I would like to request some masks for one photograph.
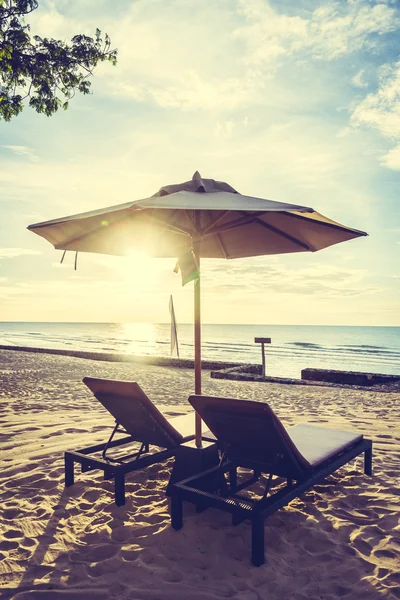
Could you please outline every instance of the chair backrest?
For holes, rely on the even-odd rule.
[[[136,441],[156,445],[167,449],[176,447],[182,442],[183,436],[175,429],[155,406],[136,382],[111,380],[86,377],[82,380],[101,403]]]
[[[292,441],[281,422],[268,404],[245,400],[193,395],[189,397],[189,401],[215,436],[227,454],[227,458],[244,467],[257,468],[265,472],[272,472],[281,476],[297,478],[307,473],[311,468],[309,463],[302,455]]]

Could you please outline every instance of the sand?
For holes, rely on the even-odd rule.
[[[399,394],[333,388],[211,380],[207,371],[204,375],[204,393],[268,401],[287,426],[304,421],[359,431],[374,441],[373,478],[364,475],[361,456],[265,521],[266,564],[256,569],[250,563],[250,527],[247,522],[233,528],[228,515],[212,509],[197,515],[192,504],[185,505],[183,530],[172,531],[164,491],[173,460],[127,475],[127,503],[118,509],[113,502],[111,481],[103,481],[100,473],[77,474],[75,486],[63,489],[63,451],[106,440],[113,421],[80,381],[84,375],[136,380],[166,415],[180,415],[190,410],[185,401],[193,389],[193,373],[189,370],[146,365],[101,362],[69,357],[0,351],[0,462],[0,597],[20,599],[59,599],[211,600],[226,598],[249,600],[319,600],[400,598],[400,544],[399,505],[400,423]]]

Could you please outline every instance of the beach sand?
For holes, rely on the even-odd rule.
[[[358,431],[374,441],[373,478],[364,475],[362,457],[341,468],[338,472],[265,521],[266,563],[257,569],[250,564],[250,527],[247,522],[233,528],[228,514],[211,509],[197,515],[192,505],[184,504],[184,528],[177,533],[170,526],[168,504],[164,491],[173,460],[127,475],[125,507],[114,506],[111,482],[103,480],[100,472],[77,474],[75,485],[65,490],[63,482],[63,451],[106,440],[114,421],[80,381],[85,376],[136,380],[165,415],[177,415],[188,411],[187,398],[193,390],[193,374],[190,370],[124,363],[112,363],[57,356],[0,350],[0,462],[0,598],[59,599],[211,600],[226,598],[246,600],[319,600],[400,598],[400,546],[399,507],[400,423],[399,394],[320,387],[210,380],[209,372],[204,373],[203,393],[268,401],[286,425],[308,422]]]

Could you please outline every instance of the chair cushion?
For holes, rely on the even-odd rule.
[[[184,440],[194,437],[195,427],[195,411],[191,411],[185,415],[169,418],[168,419],[169,424],[173,427],[183,436]],[[215,440],[215,436],[208,429],[202,432],[202,438]]]
[[[310,469],[310,465],[298,450],[288,434],[285,428],[269,405],[265,403],[247,400],[196,395],[191,395],[189,401],[218,440],[230,459],[243,466],[257,463],[257,467],[266,472],[273,470],[278,475],[296,478],[302,477]],[[276,456],[281,456],[278,466]]]
[[[299,451],[309,463],[311,467],[315,467],[347,448],[353,445],[362,439],[363,435],[358,433],[309,424],[299,424],[292,427],[287,428],[287,432]]]

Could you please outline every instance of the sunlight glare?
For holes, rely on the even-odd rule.
[[[130,287],[135,288],[142,287],[142,288],[150,286],[154,283],[156,283],[159,277],[159,265],[157,265],[157,259],[155,259],[142,252],[136,251],[131,251],[122,259],[120,267],[120,271],[125,281]]]
[[[123,332],[123,336],[127,343],[124,353],[126,354],[141,355],[152,355],[156,354],[156,326],[151,323],[125,323],[121,325]]]

